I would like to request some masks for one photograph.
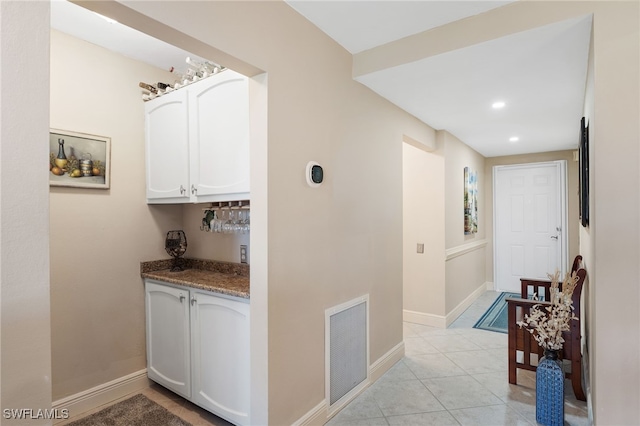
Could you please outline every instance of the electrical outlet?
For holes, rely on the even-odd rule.
[[[424,253],[424,243],[418,243],[417,246],[417,253],[422,254]]]
[[[247,263],[247,246],[245,245],[241,245],[240,248],[240,259],[241,263]]]

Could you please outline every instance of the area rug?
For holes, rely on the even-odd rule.
[[[504,298],[510,297],[519,298],[521,294],[515,293],[501,293],[489,308],[482,316],[473,327],[475,328],[503,333],[508,333],[508,316],[507,303]]]
[[[70,426],[192,426],[192,425],[171,413],[166,409],[141,394],[138,394],[130,398],[115,404],[91,415],[68,424]]]

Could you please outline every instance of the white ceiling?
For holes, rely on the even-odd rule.
[[[449,23],[487,11],[515,1],[464,1],[452,0],[442,1],[426,0],[410,1],[392,0],[374,1],[360,0],[338,1],[296,0],[285,0],[289,5],[353,54]]]
[[[581,18],[535,29],[439,55],[408,64],[365,75],[356,79],[381,95],[436,129],[445,129],[486,157],[577,148],[582,114],[591,23],[590,18]],[[494,101],[503,101],[507,106],[498,110],[491,108]],[[510,137],[519,137],[518,142],[509,142]]]
[[[93,44],[101,46],[130,58],[138,60],[168,71],[174,66],[176,72],[182,73],[187,69],[186,58],[190,57],[195,60],[202,60],[202,58],[128,27],[113,21],[109,21],[100,15],[65,0],[51,0],[51,27],[57,30],[87,41]]]
[[[357,80],[437,130],[445,129],[487,157],[577,148],[580,118],[582,114],[592,17],[588,16],[542,27],[361,76]],[[457,20],[482,13],[513,1],[397,1],[393,0],[309,1],[291,0],[286,2],[350,52],[356,53]],[[53,0],[51,13],[52,27],[77,37],[167,70],[174,66],[179,72],[186,68],[185,58],[193,55],[116,23],[109,23],[98,15],[63,0]],[[500,110],[491,109],[491,104],[498,100],[505,101],[506,107]],[[511,136],[519,136],[519,142],[508,142]]]

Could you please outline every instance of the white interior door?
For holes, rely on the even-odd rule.
[[[547,274],[560,270],[563,274],[566,269],[567,256],[566,221],[566,161],[556,161],[545,163],[537,163],[509,166],[496,166],[493,171],[494,191],[494,270],[495,286],[498,291],[520,292],[520,278],[525,277],[543,279],[547,279]]]

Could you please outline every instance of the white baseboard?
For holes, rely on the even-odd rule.
[[[94,409],[135,392],[140,391],[148,387],[150,383],[147,377],[147,369],[141,370],[84,391],[58,400],[52,403],[52,409],[67,409],[71,418],[80,414]]]
[[[434,327],[439,328],[446,328],[447,325],[445,316],[413,311],[407,310],[403,310],[403,321],[413,323]]]
[[[404,342],[401,342],[370,365],[369,370],[369,380],[367,384],[363,386],[360,392],[354,395],[349,401],[345,401],[343,407],[354,399],[371,384],[378,379],[404,356]],[[332,417],[340,411],[336,411],[329,415],[328,405],[325,399],[324,399],[299,419],[293,423],[293,426],[306,426],[323,425]]]
[[[583,354],[582,363],[582,376],[584,380],[584,390],[587,401],[587,409],[589,424],[594,424],[593,419],[593,412],[591,384],[589,366],[590,368],[590,360],[589,353],[587,345],[583,345],[582,354]]]
[[[486,290],[487,290],[491,291],[495,289],[495,286],[493,282],[488,282],[484,283],[486,284]]]
[[[371,365],[369,369],[369,374],[370,382],[372,383],[379,379],[383,374],[404,357],[405,351],[405,346],[403,341],[397,345],[373,363]]]
[[[407,310],[403,310],[403,321],[413,323],[439,328],[446,328],[452,323],[483,293],[488,290],[493,290],[494,286],[493,282],[485,282],[480,286],[447,315],[445,316],[426,313]]]
[[[451,324],[481,295],[485,292],[487,288],[487,284],[483,283],[466,298],[448,314],[446,316],[446,323],[445,327],[447,327]]]
[[[294,422],[292,426],[303,426],[324,425],[328,418],[328,413],[326,401],[324,398],[318,405],[313,408],[302,417]]]

